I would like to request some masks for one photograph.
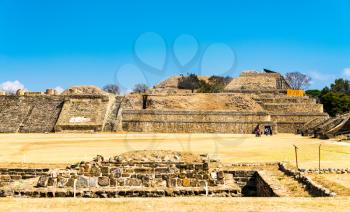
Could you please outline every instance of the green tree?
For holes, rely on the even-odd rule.
[[[314,90],[307,90],[305,93],[309,96],[314,98],[319,99],[321,95],[321,91],[316,89],[312,89]]]
[[[192,74],[188,74],[188,76],[181,76],[179,79],[178,84],[178,88],[181,89],[190,89],[192,92],[193,93],[195,89],[197,89],[199,88],[201,84],[201,80],[199,80],[198,76],[196,74],[190,73]]]
[[[324,106],[325,111],[330,115],[333,116],[347,112],[349,112],[350,110],[350,96],[345,94],[337,93],[331,91],[320,97],[321,102]]]
[[[206,82],[202,80],[200,84],[200,89],[199,87],[198,92],[203,93],[219,93],[223,92],[227,84],[231,82],[232,78],[227,76],[228,77],[225,77],[213,75],[214,76],[209,77],[208,82]]]
[[[345,94],[346,94],[350,95],[350,85],[349,80],[345,80],[341,78],[337,79],[336,79],[334,83],[332,83],[330,87],[331,87],[331,91],[334,92]]]

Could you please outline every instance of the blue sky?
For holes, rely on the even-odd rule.
[[[282,72],[299,71],[311,75],[313,82],[310,88],[322,88],[337,77],[350,78],[350,1],[298,0],[288,1],[268,0],[260,1],[256,0],[176,1],[123,1],[53,0],[49,1],[41,0],[1,0],[0,5],[0,83],[17,80],[30,90],[36,91],[58,86],[64,88],[79,84],[92,84],[100,86],[110,83],[119,83],[125,90],[131,88],[136,82],[144,82],[151,85],[168,76],[181,73],[194,72],[200,74],[238,75],[240,71],[249,69],[260,70],[267,68]]]

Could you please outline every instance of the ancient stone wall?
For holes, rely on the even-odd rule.
[[[233,171],[225,171],[225,175],[229,174],[232,175],[234,182],[240,187],[242,191],[242,195],[248,197],[252,197],[257,196],[257,186],[256,188],[257,178],[256,171],[252,170],[235,170]]]
[[[243,72],[245,73],[241,73],[239,77],[235,78],[233,78],[231,82],[226,86],[225,90],[229,91],[234,90],[272,90],[285,89],[289,88],[289,86],[284,79],[279,73],[268,73],[248,72]]]
[[[225,184],[225,176],[223,171],[219,170],[210,170],[206,156],[199,157],[190,153],[181,153],[169,151],[136,151],[104,160],[102,156],[97,156],[93,161],[74,164],[62,170],[51,170],[47,173],[43,171],[39,178],[35,178],[36,184],[33,185],[33,179],[13,183],[15,179],[0,186],[0,196],[50,197],[63,197],[67,196],[90,197],[117,197],[121,196],[134,197],[188,196],[200,195],[213,196],[241,196],[240,188],[232,182],[228,181]],[[140,160],[139,155],[146,155]]]
[[[314,104],[296,103],[292,103],[294,104],[288,103],[264,103],[263,106],[266,111],[277,113],[302,113],[300,112],[308,113],[306,112],[313,113],[323,113],[323,105],[321,104]]]
[[[15,181],[18,180],[34,178],[38,176],[41,176],[48,175],[48,173],[49,169],[45,168],[34,168],[30,169],[24,168],[0,168],[0,186],[2,186],[5,184],[7,184]]]
[[[279,133],[295,133],[306,123],[313,119],[318,118],[327,117],[327,114],[323,112],[323,104],[317,104],[314,99],[307,97],[290,97],[283,95],[278,95],[274,97],[261,96],[255,99],[260,103],[267,113],[271,115],[271,120],[277,124]]]
[[[111,132],[122,131],[121,122],[121,118],[122,104],[124,97],[125,96],[119,96],[113,97],[113,95],[110,99],[107,112],[106,113],[106,120],[103,129],[103,131],[107,132]]]
[[[252,166],[250,170],[241,169],[243,170],[236,169],[238,170],[225,170],[225,175],[232,175],[235,183],[241,187],[242,196],[249,197],[277,197],[284,196],[284,194],[280,192],[280,186],[273,182],[268,175],[266,175],[264,171],[260,170],[253,170],[257,167]],[[261,166],[261,163],[256,165]]]
[[[275,197],[279,196],[277,192],[272,187],[270,182],[269,184],[269,178],[265,176],[263,171],[260,171],[256,173],[256,192],[258,197]]]
[[[123,121],[167,121],[171,122],[175,121],[180,122],[182,121],[187,122],[240,122],[238,121],[244,122],[253,121],[262,122],[266,122],[270,121],[270,117],[267,113],[261,112],[253,113],[255,112],[241,112],[219,111],[180,111],[182,110],[174,111],[150,110],[123,110]]]
[[[299,171],[300,170],[294,170],[290,168],[288,168],[286,164],[282,163],[279,163],[279,170],[285,173],[286,175],[294,177],[294,179],[305,186],[305,188],[311,195],[319,197],[325,196],[327,197],[332,196],[336,196],[336,194],[323,186],[318,184],[312,180],[307,176],[304,175],[304,173]]]
[[[31,96],[27,95],[23,96],[7,95],[9,96],[0,96],[0,132],[12,133],[19,132],[52,132],[53,130],[63,105],[63,97],[59,96],[52,95],[45,95]]]
[[[273,97],[265,97],[263,96],[255,99],[258,101],[260,101],[264,103],[298,103],[311,104],[315,104],[316,102],[316,100],[308,97],[309,96],[299,97],[293,97],[282,95],[277,95]]]
[[[302,128],[303,125],[307,122],[315,118],[320,118],[327,117],[327,114],[321,113],[279,113],[281,114],[275,113],[277,114],[271,114],[271,121],[275,122],[277,124],[279,133],[296,133],[298,129]]]
[[[252,133],[257,124],[275,126],[275,124],[268,120],[270,117],[264,113],[247,113],[229,112],[207,111],[196,112],[194,111],[158,111],[136,110],[123,110],[122,116],[123,118],[123,131],[142,132],[164,132],[199,133]]]
[[[59,132],[62,131],[80,131],[93,132],[102,131],[104,126],[107,115],[106,115],[110,105],[109,102],[109,96],[93,95],[88,96],[84,95],[80,96],[76,95],[77,96],[71,96],[65,100],[63,108],[60,116],[55,127],[55,131]]]
[[[51,89],[46,92],[26,92],[20,89],[16,95],[0,95],[0,132],[9,133],[21,132],[26,133],[36,132],[40,133],[57,131],[72,132],[128,131],[141,132],[188,133],[252,133],[258,123],[262,130],[267,126],[271,126],[274,133],[280,132],[285,133],[294,133],[305,124],[316,117],[325,117],[322,105],[316,104],[315,100],[307,97],[289,97],[283,94],[267,93],[259,93],[256,89],[254,93],[233,93],[201,94],[196,93],[167,95],[161,94],[147,94],[147,99],[144,103],[142,94],[133,94],[125,96],[116,96],[109,94],[94,86],[75,86],[65,91],[61,96]],[[145,104],[146,109],[142,109]]]

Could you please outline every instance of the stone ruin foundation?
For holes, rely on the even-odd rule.
[[[188,153],[184,153],[169,151],[135,151],[112,157],[107,160],[100,156],[95,157],[93,161],[79,163],[71,165],[65,169],[0,169],[0,197],[73,197],[96,198],[135,197],[156,197],[199,196],[234,197],[249,196],[278,196],[270,187],[266,181],[255,171],[229,171],[215,167],[211,167],[210,162],[206,155],[195,155]]]

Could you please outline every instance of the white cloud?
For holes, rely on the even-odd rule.
[[[60,86],[58,86],[54,88],[60,95],[65,89]]]
[[[0,90],[3,91],[7,92],[8,93],[17,93],[15,92],[19,89],[23,89],[26,90],[25,86],[19,81],[17,80],[13,81],[8,81],[4,82],[1,84],[0,85]]]
[[[313,81],[329,81],[335,79],[336,77],[335,75],[329,74],[321,73],[317,71],[312,71],[308,72],[308,73],[310,77],[311,77]]]
[[[350,68],[345,68],[343,72],[343,75],[347,77],[350,77]]]

